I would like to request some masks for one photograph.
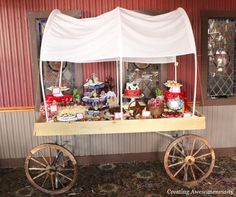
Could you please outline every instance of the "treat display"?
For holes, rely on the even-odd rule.
[[[91,81],[89,82],[88,82],[85,84],[84,85],[85,88],[92,89],[99,89],[104,87],[104,85],[105,87],[104,82],[96,82],[96,83]]]
[[[177,82],[178,81],[170,80],[166,80],[168,81],[164,83],[165,86],[170,88],[171,87],[180,87],[183,85]]]
[[[182,99],[178,98],[173,98],[175,99],[168,99],[167,103],[167,107],[172,110],[179,110],[183,108],[184,106],[184,101]]]
[[[51,118],[57,113],[52,111],[51,110],[51,106],[50,108],[51,104],[47,104],[47,109],[48,117]],[[42,117],[45,118],[46,114],[45,109],[45,107],[42,103],[40,106],[40,110],[39,108]]]
[[[91,77],[88,79],[87,80],[87,81],[84,85],[85,88],[92,89],[99,89],[104,87],[104,85],[105,87],[104,82],[102,82],[98,81],[98,77],[95,77],[97,76],[93,73]]]
[[[183,85],[175,81],[171,81],[169,80],[165,83],[163,84],[168,87],[169,87],[169,91],[165,91],[164,93],[164,97],[166,102],[166,105],[168,109],[168,111],[171,111],[176,112],[174,111],[184,112],[186,100],[185,97],[185,93],[181,91],[180,87]]]
[[[183,117],[183,113],[179,112],[163,112],[162,115],[162,117],[167,118],[178,118]]]
[[[165,83],[163,84],[167,87],[169,87],[169,92],[178,93],[182,92],[181,91],[180,87],[183,85],[179,83],[178,82],[173,80],[174,81],[169,80]]]
[[[139,114],[140,115],[142,115],[142,112],[146,106],[141,105],[138,101],[135,101],[135,106],[131,106],[130,105],[129,110],[133,110],[133,114],[135,117]]]
[[[126,85],[126,89],[124,91],[124,95],[130,97],[137,97],[141,96],[142,92],[139,87],[137,83],[131,82],[127,82]]]
[[[60,121],[76,121],[77,119],[77,114],[85,114],[86,108],[84,106],[78,105],[80,106],[71,106],[63,107],[59,107],[57,116],[57,120]]]
[[[47,95],[46,97],[45,95],[47,105],[48,104],[52,104],[54,101],[58,103],[62,103],[66,104],[68,102],[72,101],[72,96],[70,95],[65,95],[58,97],[56,97],[52,95]]]
[[[86,82],[83,86],[84,90],[82,102],[76,102],[76,97],[79,101],[79,92],[78,88],[73,88],[73,96],[69,95],[55,96],[54,94],[46,96],[47,109],[49,120],[52,121],[68,122],[75,121],[90,121],[111,120],[115,120],[115,115],[120,113],[119,99],[116,97],[116,93],[110,90],[106,90],[104,82],[99,81],[95,74],[92,74],[90,78],[86,80]],[[168,87],[169,91],[163,91],[160,89],[155,89],[156,98],[152,98],[142,104],[142,98],[144,97],[137,81],[127,82],[123,97],[127,99],[131,99],[127,108],[123,107],[123,118],[126,120],[138,119],[142,118],[143,110],[150,115],[146,117],[155,119],[158,118],[177,118],[187,116],[186,112],[186,106],[185,92],[180,91],[181,84],[175,81],[168,80],[164,85]],[[51,86],[52,93],[56,90],[61,93],[61,89],[56,86]],[[43,118],[45,117],[45,110],[44,106],[41,106],[40,111]],[[66,92],[66,87],[61,88]]]
[[[86,80],[88,81],[84,84],[85,91],[84,96],[82,99],[83,102],[87,103],[87,108],[88,106],[89,110],[97,110],[101,109],[106,105],[107,97],[105,92],[100,90],[104,87],[104,83],[99,81],[95,74],[94,73],[90,76],[92,77]]]
[[[76,121],[77,119],[76,115],[70,114],[64,114],[57,118],[58,121],[64,121],[62,122],[71,121]]]
[[[148,106],[148,110],[149,110],[153,118],[160,118],[162,113],[164,110],[164,104],[163,99],[162,99],[159,97],[155,98],[153,98],[149,100],[147,106]]]
[[[62,91],[66,91],[70,89],[71,88],[66,87],[68,86],[63,86],[59,89]],[[48,90],[52,91],[54,87],[55,88],[57,86],[51,86],[47,88]]]

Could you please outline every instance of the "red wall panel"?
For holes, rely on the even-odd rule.
[[[33,83],[31,61],[30,39],[29,35],[27,13],[29,11],[40,11],[51,10],[57,8],[63,10],[78,9],[82,11],[82,17],[91,17],[96,16],[112,9],[118,6],[135,10],[173,10],[179,7],[183,7],[189,16],[193,29],[196,41],[198,57],[198,62],[199,70],[201,67],[201,31],[200,10],[236,10],[236,0],[148,0],[0,0],[0,108],[9,107],[34,106]],[[178,77],[180,81],[184,83],[185,88],[188,93],[190,99],[193,93],[192,89],[193,73],[193,57],[189,56],[179,58],[179,64]],[[97,64],[88,65],[84,66],[84,77],[87,78],[91,72],[98,72],[99,77],[103,80],[110,72],[115,80],[115,68],[113,63],[105,63],[103,71],[99,70]],[[169,69],[169,77],[173,78],[173,68],[172,65]],[[200,79],[198,82],[198,99],[200,99]]]

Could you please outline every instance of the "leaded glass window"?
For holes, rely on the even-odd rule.
[[[235,96],[236,71],[236,19],[223,19],[209,18],[208,21],[208,76],[207,81],[208,79],[207,96],[211,99],[227,98]]]
[[[201,14],[201,53],[198,54],[201,56],[201,80],[199,82],[201,89],[201,100],[203,105],[231,105],[236,104],[236,11],[202,11]]]

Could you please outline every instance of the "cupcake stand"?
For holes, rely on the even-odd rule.
[[[145,15],[118,7],[118,8],[94,18],[81,19],[77,19],[64,15],[58,10],[54,10],[49,17],[45,29],[41,47],[40,62],[41,84],[46,116],[46,121],[38,120],[34,125],[33,135],[40,136],[91,135],[100,134],[137,133],[154,132],[165,136],[172,140],[166,150],[164,157],[164,167],[169,177],[174,181],[189,187],[195,186],[209,176],[214,166],[215,158],[214,151],[206,139],[196,135],[184,135],[184,130],[201,130],[205,128],[205,117],[200,114],[195,108],[196,101],[197,63],[195,42],[190,22],[185,11],[181,8],[166,14],[158,16],[151,16]],[[107,121],[83,121],[61,122],[49,122],[46,106],[45,95],[42,71],[42,61],[55,61],[68,62],[83,63],[113,61],[117,62],[117,86],[121,115],[120,119],[116,119]],[[123,85],[122,81],[123,73],[123,62],[149,63],[173,63],[175,67],[175,73],[177,69],[176,56],[188,55],[193,54],[195,59],[194,90],[193,103],[191,117],[124,120],[122,115],[123,107]],[[25,172],[28,179],[32,185],[43,192],[53,195],[63,193],[69,190],[76,182],[78,173],[77,162],[72,153],[62,146],[56,143],[50,144],[42,144],[32,149],[26,157],[25,166]],[[173,137],[170,131],[177,131],[183,134],[178,137]],[[175,74],[175,81],[177,81],[177,75]]]

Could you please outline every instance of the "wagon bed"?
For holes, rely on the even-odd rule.
[[[102,134],[128,133],[151,132],[169,131],[186,130],[196,130],[205,129],[205,117],[198,113],[197,115],[192,117],[184,118],[172,118],[150,119],[126,120],[101,121],[92,121],[70,122],[52,122],[54,123],[47,122],[43,122],[39,121],[34,124],[34,136],[54,136],[77,135]]]

